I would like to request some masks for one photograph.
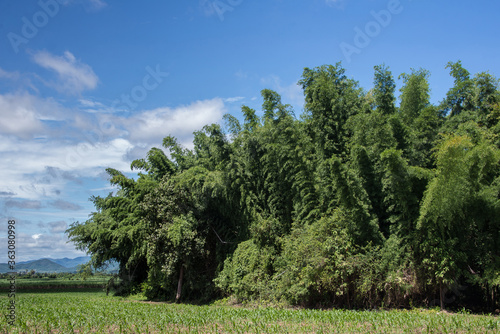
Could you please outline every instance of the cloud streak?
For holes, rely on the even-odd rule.
[[[57,209],[65,211],[78,211],[84,208],[79,205],[62,200],[57,200],[50,203],[50,206]]]
[[[19,72],[10,72],[6,71],[1,68],[0,69],[0,78],[2,78],[14,80],[18,80],[20,77],[20,76]]]
[[[9,208],[30,209],[41,209],[42,205],[40,201],[34,200],[19,201],[15,200],[10,200],[5,203],[5,206]]]
[[[48,224],[50,228],[50,232],[53,233],[64,233],[66,230],[68,225],[67,224],[65,221],[58,221],[56,222],[49,222]]]
[[[58,77],[58,81],[49,84],[60,92],[77,95],[86,90],[91,90],[96,88],[99,80],[97,76],[89,65],[83,63],[76,59],[74,55],[66,50],[62,56],[55,56],[46,51],[38,51],[33,56],[33,61],[40,66],[56,73]]]

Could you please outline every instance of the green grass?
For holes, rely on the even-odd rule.
[[[9,327],[4,316],[0,316],[0,332],[5,333],[498,333],[500,329],[499,317],[462,314],[452,314],[430,310],[357,311],[335,310],[324,311],[265,308],[246,308],[230,306],[200,306],[142,302],[109,296],[97,293],[54,293],[18,294],[16,305],[17,327]],[[0,296],[0,308],[5,315],[8,301],[6,296]]]

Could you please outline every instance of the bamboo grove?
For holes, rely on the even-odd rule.
[[[265,300],[309,307],[334,307],[357,308],[426,306],[495,308],[499,306],[500,266],[500,95],[497,79],[487,72],[471,75],[458,61],[446,64],[455,83],[438,105],[430,104],[429,71],[420,69],[401,74],[402,86],[397,97],[395,80],[387,65],[374,66],[374,87],[367,92],[354,80],[347,77],[341,63],[305,69],[299,84],[303,89],[305,104],[303,113],[297,117],[276,92],[266,89],[261,92],[263,104],[260,112],[243,105],[241,120],[227,113],[222,124],[211,124],[194,133],[194,149],[185,149],[171,136],[164,137],[163,148],[152,148],[145,158],[133,161],[131,168],[139,173],[135,180],[114,169],[107,169],[111,182],[120,189],[106,197],[91,197],[96,209],[87,221],[73,223],[66,233],[80,249],[90,252],[94,266],[100,267],[110,260],[119,261],[122,283],[119,293],[143,292],[151,299],[206,301],[232,295],[239,301]]]

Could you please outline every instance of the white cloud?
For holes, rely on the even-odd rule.
[[[88,113],[115,113],[119,111],[122,111],[117,108],[112,106],[108,106],[98,101],[87,99],[80,99],[79,101],[80,105],[79,108],[83,111],[87,112]]]
[[[20,233],[16,235],[16,260],[19,261],[25,261],[43,258],[65,258],[63,257],[73,258],[87,255],[83,252],[76,250],[74,244],[68,242],[67,236],[61,233],[51,234],[44,234],[40,233],[34,234]],[[0,263],[6,263],[7,261],[6,251],[4,255],[0,253]],[[0,243],[5,244],[7,243],[7,238],[0,238]]]
[[[0,172],[3,176],[0,185],[0,191],[8,193],[15,193],[17,198],[35,200],[43,198],[55,198],[60,191],[75,182],[64,177],[65,171],[85,177],[95,177],[107,167],[116,168],[122,170],[129,170],[130,162],[125,159],[127,152],[134,146],[125,139],[116,139],[104,142],[98,142],[93,144],[89,142],[69,143],[60,138],[47,141],[23,141],[12,137],[0,136],[0,154],[4,163],[0,165]],[[57,175],[51,175],[50,171],[55,169],[61,172]]]
[[[0,78],[4,78],[8,79],[15,80],[19,79],[20,75],[19,72],[10,72],[6,71],[1,68],[0,69]]]
[[[187,106],[182,106],[175,108],[160,108],[149,111],[145,111],[124,121],[125,127],[129,133],[131,141],[137,143],[148,143],[161,144],[162,139],[168,135],[172,135],[176,137],[182,142],[189,142],[192,138],[192,133],[200,129],[205,125],[219,122],[226,111],[223,100],[219,98],[214,99],[194,102]]]
[[[69,187],[75,187],[82,178],[96,177],[106,168],[110,167],[129,172],[131,160],[143,157],[152,146],[160,147],[164,137],[170,135],[177,137],[184,146],[192,148],[193,132],[201,129],[204,125],[219,122],[226,110],[224,102],[221,98],[194,102],[189,105],[172,108],[161,108],[144,111],[127,118],[114,114],[91,114],[79,109],[67,110],[53,100],[40,98],[27,94],[21,95],[0,95],[0,156],[2,156],[0,190],[3,197],[30,200],[56,200]],[[81,104],[90,107],[97,105],[89,100],[80,100]],[[58,120],[47,125],[43,120]]]
[[[43,126],[39,116],[41,116],[37,110],[37,99],[29,95],[9,95],[0,95],[0,133],[18,136],[27,139],[42,132]]]
[[[96,88],[99,79],[90,66],[79,61],[75,57],[71,52],[67,51],[64,52],[63,56],[55,56],[46,51],[38,51],[33,56],[33,60],[39,65],[45,68],[56,72],[58,76],[58,82],[48,84],[52,86],[61,92],[72,94],[79,94],[83,91]]]
[[[97,107],[101,108],[105,106],[101,103],[96,101],[92,101],[87,99],[80,99],[79,101],[82,106],[84,107],[88,107],[93,108]]]
[[[50,98],[43,99],[27,93],[18,93],[14,94],[10,93],[4,95],[0,95],[0,135],[7,135],[25,139],[32,139],[36,137],[46,137],[52,135],[54,130],[49,129],[44,125],[44,121],[62,121],[72,116],[70,112],[56,101]],[[2,143],[0,143],[0,148],[2,147]]]
[[[245,98],[243,97],[234,97],[230,98],[226,98],[225,97],[224,102],[231,103],[242,101]]]

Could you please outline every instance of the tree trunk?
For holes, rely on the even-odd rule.
[[[184,268],[185,267],[181,266],[180,271],[178,283],[176,298],[176,303],[178,303],[179,302],[181,297],[181,293],[183,281],[183,276]]]
[[[443,287],[442,280],[440,280],[440,288],[439,286],[440,292],[440,306],[441,310],[444,310],[444,291]]]

